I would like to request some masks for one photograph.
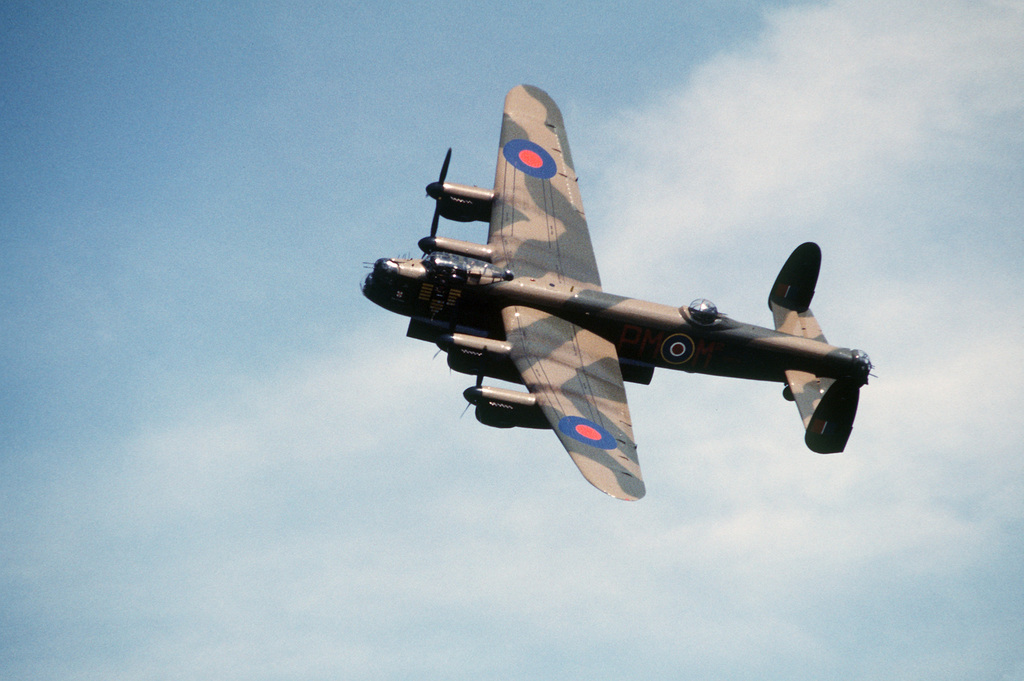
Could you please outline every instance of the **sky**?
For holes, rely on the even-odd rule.
[[[1020,360],[1024,330],[1024,3],[1017,0],[895,0],[652,2],[632,6],[596,3],[203,3],[4,3],[0,8],[0,675],[5,679],[558,679],[631,678],[1024,680],[1024,365]],[[650,386],[627,386],[647,496],[634,504],[613,500],[587,485],[550,432],[488,429],[462,410],[470,377],[451,373],[434,346],[404,337],[406,321],[363,300],[357,285],[377,257],[415,254],[434,210],[424,191],[452,146],[451,181],[487,186],[492,182],[504,93],[521,81],[545,88],[563,109],[605,291],[677,305],[705,296],[738,320],[770,326],[767,291],[790,251],[805,240],[820,243],[824,259],[813,308],[830,342],[868,351],[876,366],[845,453],[821,457],[804,448],[798,414],[776,385],[661,371]],[[441,234],[482,242],[487,227],[444,222]]]

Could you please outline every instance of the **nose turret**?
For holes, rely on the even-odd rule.
[[[393,258],[380,258],[374,263],[373,274],[379,276],[396,276],[399,272],[399,265]]]
[[[365,278],[362,284],[361,290],[364,296],[372,299],[372,294],[375,289],[387,279],[396,275],[398,271],[398,267],[394,260],[387,258],[380,258],[374,264],[372,270]]]
[[[372,270],[363,281],[361,288],[363,295],[370,300],[388,309],[405,314],[409,314],[409,307],[414,299],[414,288],[427,277],[422,261],[414,259],[380,258],[374,264]]]

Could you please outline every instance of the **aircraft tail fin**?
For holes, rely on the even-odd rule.
[[[783,394],[796,403],[805,427],[805,444],[813,451],[821,454],[842,452],[851,434],[858,404],[860,384],[851,379],[840,379],[822,378],[806,372],[790,370],[785,372],[788,386]]]
[[[797,247],[784,264],[771,290],[768,303],[773,315],[776,329],[781,332],[825,342],[825,338],[809,306],[814,294],[820,268],[821,258],[820,248],[814,242],[807,242]]]
[[[814,411],[806,430],[805,443],[812,451],[823,454],[840,452],[844,449],[852,431],[858,405],[860,384],[850,379],[841,379],[834,382],[827,391]]]
[[[803,371],[787,370],[785,374],[787,383],[784,396],[796,403],[806,430],[805,442],[810,449],[818,453],[835,453],[844,449],[850,435],[857,409],[860,384],[852,380],[825,378]],[[797,247],[784,264],[769,294],[769,307],[773,314],[776,330],[792,335],[827,342],[810,307],[818,277],[821,260],[821,249],[811,241]]]

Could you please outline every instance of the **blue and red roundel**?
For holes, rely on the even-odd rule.
[[[554,176],[557,170],[556,162],[546,150],[537,144],[525,139],[512,139],[503,146],[503,154],[507,161],[516,168],[528,175],[541,179],[549,179]]]
[[[603,449],[610,450],[617,448],[617,443],[614,437],[600,424],[579,416],[565,416],[559,421],[558,426],[559,431],[582,443]]]
[[[695,348],[693,340],[688,336],[684,334],[675,334],[668,337],[663,343],[661,349],[662,359],[670,364],[681,364],[686,362],[692,358]]]

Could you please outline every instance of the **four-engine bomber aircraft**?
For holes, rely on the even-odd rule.
[[[702,299],[679,308],[603,293],[561,114],[548,94],[532,86],[518,86],[507,93],[493,190],[445,182],[451,151],[445,159],[439,180],[426,188],[436,204],[430,236],[419,241],[423,259],[381,258],[361,286],[365,296],[386,309],[411,317],[407,336],[434,342],[447,353],[451,369],[477,376],[476,385],[463,392],[480,422],[493,427],[551,428],[588,481],[614,498],[636,500],[645,494],[623,381],[650,383],[655,367],[784,383],[784,397],[796,403],[806,430],[805,443],[816,453],[842,452],[851,432],[861,386],[867,383],[872,366],[866,353],[829,345],[809,308],[819,272],[821,252],[814,242],[798,246],[784,265],[767,299],[776,330],[736,322]],[[455,220],[490,222],[487,245],[437,236],[438,217]],[[524,384],[527,391],[483,385],[484,376]]]

